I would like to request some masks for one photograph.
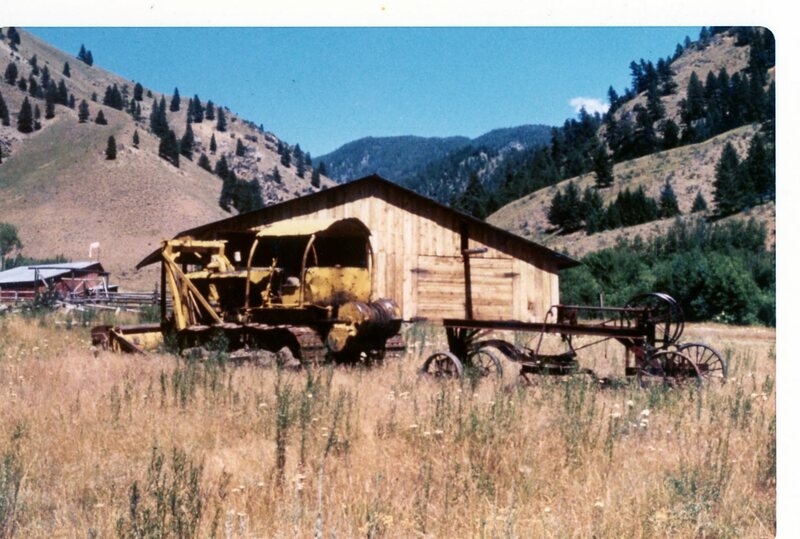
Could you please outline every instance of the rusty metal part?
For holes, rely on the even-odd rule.
[[[673,386],[680,386],[690,383],[700,386],[703,380],[700,371],[691,359],[677,350],[661,350],[648,357],[640,367],[638,371],[638,379],[641,387],[651,386],[655,383],[667,384]]]
[[[724,383],[727,377],[727,372],[728,368],[726,360],[720,353],[710,346],[700,343],[683,343],[678,346],[678,351],[687,356],[697,367],[705,381],[710,383],[717,382]]]
[[[503,379],[503,368],[500,360],[495,353],[492,352],[489,347],[483,346],[471,352],[468,357],[467,369],[473,369],[477,372],[479,376],[484,377],[494,376],[499,379]]]
[[[454,354],[444,351],[435,353],[427,358],[419,372],[421,375],[425,375],[439,379],[449,379],[462,377],[464,373],[464,368],[460,360]]]

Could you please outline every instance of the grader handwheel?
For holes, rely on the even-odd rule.
[[[655,332],[653,346],[657,348],[666,348],[677,343],[683,332],[684,326],[684,314],[682,309],[675,299],[665,293],[646,293],[635,296],[627,304],[625,309],[646,309],[648,313],[642,318],[642,322],[655,324]],[[631,314],[632,317],[638,316]]]
[[[420,374],[442,379],[459,378],[463,377],[464,368],[462,363],[455,355],[450,352],[444,351],[435,353],[428,357],[420,370]]]

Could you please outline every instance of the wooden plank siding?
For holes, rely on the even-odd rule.
[[[470,257],[473,311],[476,318],[541,321],[552,304],[559,302],[558,270],[576,263],[547,249],[460,214],[378,177],[369,177],[318,193],[200,227],[181,234],[206,239],[224,236],[226,231],[242,230],[282,220],[309,218],[359,218],[370,229],[374,256],[373,297],[387,297],[399,302],[404,320],[423,318],[465,317],[464,265],[461,250],[461,230],[466,225],[469,237],[468,248],[486,250]],[[419,272],[429,266],[431,273]]]

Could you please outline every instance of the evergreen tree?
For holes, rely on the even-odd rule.
[[[51,82],[51,78],[50,76],[48,66],[43,66],[41,73],[40,82],[40,86],[44,89],[48,88]]]
[[[668,179],[661,191],[659,202],[659,216],[662,218],[669,218],[680,214],[677,197],[676,196],[669,180]]]
[[[271,179],[274,183],[278,184],[282,184],[282,179],[279,172],[277,165],[273,170],[271,177]]]
[[[57,88],[56,99],[56,103],[64,106],[68,105],[69,94],[65,83],[62,78],[59,83]]]
[[[582,224],[582,207],[580,193],[574,182],[568,182],[563,195],[559,189],[554,197],[548,210],[548,220],[552,225],[561,229],[563,233],[568,233],[580,229]]]
[[[32,72],[31,74],[35,76],[38,76],[40,72],[38,64],[38,59],[36,54],[34,54],[32,58],[29,61],[30,64],[32,68]]]
[[[115,139],[113,136],[109,136],[107,142],[107,147],[105,153],[107,160],[116,160],[117,150]]]
[[[90,118],[90,113],[88,103],[83,99],[79,105],[78,114],[79,123],[84,123]]]
[[[754,197],[762,204],[765,200],[771,200],[775,198],[775,183],[774,162],[769,156],[762,136],[757,135],[752,138],[744,165]]]
[[[135,130],[132,139],[132,140],[133,147],[139,149],[140,139],[138,132],[138,130]]]
[[[319,188],[321,183],[320,173],[318,168],[314,168],[312,171],[311,181],[311,185],[316,188]]]
[[[280,154],[280,163],[285,167],[289,168],[291,165],[291,154],[289,148],[283,144]]]
[[[17,82],[18,87],[22,92],[26,92],[28,88],[27,84],[27,80],[23,77],[20,77]]]
[[[227,122],[226,117],[224,111],[221,107],[217,107],[217,119],[216,130],[220,132],[225,132],[227,129]]]
[[[209,100],[205,108],[205,119],[214,121],[215,117],[214,106],[213,101]]]
[[[169,129],[169,126],[166,114],[166,102],[162,95],[161,102],[157,102],[154,98],[150,118],[150,128],[154,135],[162,139]]]
[[[169,110],[172,112],[176,112],[180,110],[180,97],[179,92],[177,87],[175,87],[173,95],[170,104]]]
[[[44,96],[42,90],[38,84],[37,79],[31,74],[28,80],[28,89],[30,96],[36,98],[40,98]]]
[[[598,194],[597,190],[587,186],[584,191],[581,203],[581,217],[584,222],[587,234],[591,234],[603,230],[604,226],[605,214],[602,197]]]
[[[41,128],[41,111],[37,103],[35,106],[34,104],[34,130],[40,130]]]
[[[323,176],[327,176],[327,172],[326,167],[324,162],[320,161],[318,165],[318,170],[320,175]]]
[[[693,202],[691,209],[691,213],[706,211],[708,208],[707,203],[705,199],[702,194],[702,192],[698,190],[698,192]]]
[[[55,98],[53,94],[49,92],[45,95],[45,119],[51,119],[55,117]]]
[[[74,110],[75,108],[75,98],[74,94],[70,94],[68,101],[68,106],[69,108]]]
[[[193,131],[190,123],[186,123],[186,130],[180,142],[180,154],[185,156],[190,160],[192,160],[193,153],[194,137]]]
[[[233,171],[227,171],[226,176],[222,176],[223,182],[220,194],[219,205],[225,211],[230,212],[234,198],[234,194],[236,190],[236,184],[238,183],[238,179]],[[217,165],[219,169],[219,161]]]
[[[81,46],[79,52],[77,56],[78,59],[84,62],[86,62],[86,50],[84,44],[81,44]]]
[[[18,32],[15,27],[9,27],[7,33],[11,46],[12,50],[17,50],[17,46],[21,44],[21,38]]]
[[[716,166],[715,170],[714,191],[714,200],[716,207],[716,212],[722,216],[734,213],[740,209],[741,194],[739,188],[739,158],[733,146],[728,142],[724,147],[719,161]]]
[[[176,167],[179,167],[180,149],[176,136],[172,130],[168,130],[161,138],[158,151],[160,156],[168,161]]]
[[[4,126],[10,126],[10,117],[8,109],[6,104],[3,98],[2,94],[0,94],[0,123]]]
[[[486,216],[486,203],[488,195],[484,186],[476,172],[471,173],[466,187],[462,194],[457,198],[452,205],[456,209],[479,219],[484,219]]]
[[[107,121],[103,112],[102,110],[103,109],[99,110],[97,115],[95,119],[95,123],[99,125],[107,125]]]
[[[143,95],[144,89],[141,83],[137,82],[134,87],[133,98],[136,101],[142,101],[143,99]]]
[[[204,153],[200,153],[202,154],[198,160],[198,166],[209,172],[213,172],[211,166],[208,156]]]
[[[17,80],[18,74],[18,69],[16,63],[12,61],[8,65],[5,71],[4,78],[6,82],[10,85],[15,85]]]
[[[228,176],[230,171],[228,165],[227,161],[224,155],[217,161],[215,168],[215,174],[219,176],[220,178],[224,179]]]
[[[91,100],[92,101],[96,103],[98,101],[98,97],[96,92],[93,92],[90,98]]]
[[[23,102],[17,118],[17,129],[22,133],[32,133],[34,126],[33,109],[26,95]]]
[[[614,181],[613,170],[613,165],[604,146],[600,146],[594,157],[594,171],[596,175],[596,184],[598,188],[608,187],[612,185]]]
[[[217,145],[215,137],[213,133],[212,132],[211,141],[210,139],[209,149],[212,154],[216,153],[217,147]]]
[[[71,77],[71,73],[69,63],[67,62],[65,62],[62,72],[62,73],[65,77],[69,78]]]
[[[238,157],[242,157],[246,154],[246,149],[244,145],[241,140],[242,139],[237,139],[235,154]]]
[[[197,94],[195,94],[192,103],[192,121],[195,123],[202,123],[204,116],[204,111],[203,106]]]
[[[668,119],[661,125],[661,147],[664,149],[670,149],[678,147],[680,143],[680,128],[672,119]]]
[[[94,61],[93,58],[92,52],[88,49],[86,53],[85,63],[90,66],[92,66]]]
[[[296,171],[297,175],[301,178],[304,178],[306,170],[305,161],[302,157],[297,161],[296,167]]]
[[[115,83],[111,86],[107,86],[104,97],[103,104],[118,110],[123,110],[124,106],[122,95],[119,89]]]

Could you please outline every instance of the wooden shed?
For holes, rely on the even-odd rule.
[[[401,306],[403,320],[473,317],[483,319],[542,321],[550,306],[559,302],[559,270],[577,265],[576,261],[538,244],[459,212],[377,176],[372,175],[309,195],[208,224],[179,233],[175,238],[190,237],[197,239],[229,239],[262,225],[286,220],[308,218],[358,218],[370,228],[374,260],[374,297],[392,298]],[[136,266],[142,267],[158,260],[158,252],[153,252]],[[235,259],[234,252],[228,253],[231,260]]]

